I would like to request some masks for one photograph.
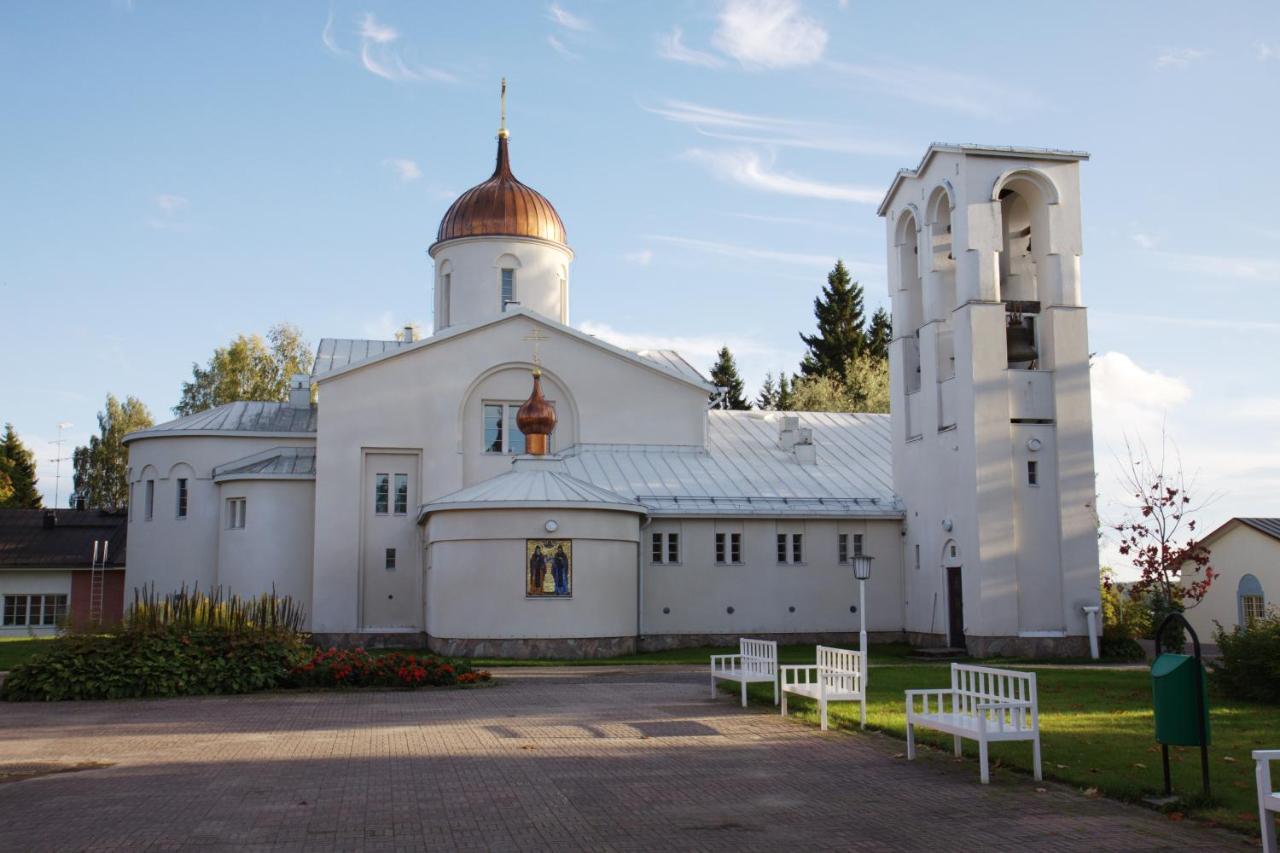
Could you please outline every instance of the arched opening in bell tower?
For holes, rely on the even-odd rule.
[[[932,273],[926,298],[926,320],[937,322],[936,375],[940,383],[955,376],[955,352],[950,313],[956,308],[956,262],[954,254],[952,232],[952,199],[947,187],[938,186],[931,195],[927,210],[931,248],[930,269]]]
[[[1040,271],[1044,269],[1049,244],[1048,207],[1053,200],[1046,179],[1032,172],[1015,172],[1003,177],[996,185],[995,196],[1000,205],[1001,223],[1001,249],[999,253],[999,292],[1006,309],[1006,344],[1008,367],[1019,369],[1037,369],[1040,365],[1040,346],[1037,322],[1042,310],[1042,292]]]
[[[919,339],[919,330],[923,322],[923,296],[920,275],[919,240],[919,224],[913,212],[905,212],[899,223],[897,245],[899,260],[898,298],[895,302],[895,315],[893,319],[893,329],[901,330],[904,388],[908,394],[919,391],[921,383],[921,373]]]

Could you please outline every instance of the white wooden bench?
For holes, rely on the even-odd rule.
[[[962,738],[978,740],[982,784],[989,783],[988,744],[992,742],[1028,740],[1033,742],[1034,779],[1042,780],[1036,675],[1032,673],[953,663],[951,667],[951,685],[950,689],[906,691],[907,743],[907,759],[915,758],[914,727],[919,726],[949,733],[954,736],[955,755],[961,756]]]
[[[862,652],[822,646],[817,646],[815,665],[789,665],[781,667],[781,716],[787,715],[787,693],[793,693],[818,701],[822,731],[828,730],[828,703],[839,701],[861,702],[861,725],[865,730],[866,718],[865,677]]]
[[[747,685],[752,682],[769,682],[773,684],[774,703],[778,704],[779,699],[777,682],[778,670],[778,657],[776,641],[741,638],[739,654],[711,655],[711,697],[716,698],[716,679],[736,681],[741,684],[741,703],[744,708],[747,704]]]
[[[1276,815],[1280,815],[1280,792],[1275,789],[1271,780],[1270,761],[1280,761],[1280,750],[1254,750],[1252,755],[1256,763],[1256,778],[1259,814],[1261,825],[1263,853],[1280,853],[1280,848],[1277,844]]]

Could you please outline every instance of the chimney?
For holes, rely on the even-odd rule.
[[[47,509],[43,515],[43,529],[51,529],[56,528],[58,522],[57,517],[56,510],[52,509]]]
[[[416,331],[412,323],[403,326],[402,339],[403,343],[413,343],[416,339]]]
[[[309,408],[311,404],[311,393],[309,375],[301,373],[293,375],[290,380],[289,399],[290,405],[295,408]]]
[[[793,449],[797,462],[802,465],[816,465],[817,461],[816,454],[816,446],[813,442],[812,428],[802,428],[797,430],[797,437]]]
[[[780,420],[779,447],[784,450],[791,450],[797,442],[800,428],[799,426],[800,420],[798,416],[783,416]]]

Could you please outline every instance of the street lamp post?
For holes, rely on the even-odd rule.
[[[867,654],[867,647],[868,643],[866,625],[865,584],[870,577],[872,557],[862,554],[855,554],[854,559],[854,572],[859,584],[859,600],[860,630],[859,634],[862,678],[866,679],[868,661]]]

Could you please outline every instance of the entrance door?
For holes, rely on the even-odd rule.
[[[953,648],[965,648],[963,613],[963,595],[961,567],[947,567],[947,590],[949,617],[949,628],[948,645]]]
[[[365,455],[363,541],[362,545],[363,609],[360,622],[365,630],[419,628],[421,612],[419,586],[421,575],[416,518],[419,491],[418,482],[419,461],[415,454],[371,453]]]

